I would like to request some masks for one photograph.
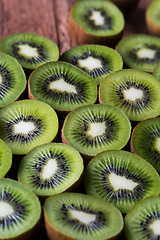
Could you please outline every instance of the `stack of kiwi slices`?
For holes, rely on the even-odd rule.
[[[113,49],[106,46],[91,44],[87,44],[89,45],[83,45],[72,48],[65,52],[60,56],[60,60],[68,62],[76,66],[88,74],[95,79],[96,83],[99,85],[100,81],[106,76],[110,74],[115,71],[121,70],[123,66],[123,62],[121,57],[119,53]]]
[[[78,31],[76,31],[81,39],[83,39],[83,42],[88,43],[95,43],[107,45],[107,44],[112,45],[116,44],[119,39],[121,38],[124,26],[124,18],[122,13],[116,5],[109,1],[100,0],[98,1],[84,0],[80,0],[75,2],[74,6],[72,7],[71,18],[71,32],[74,34],[73,30],[78,28]]]
[[[32,240],[48,239],[97,240],[115,239],[122,240],[160,240],[160,211],[159,207],[160,183],[160,56],[160,38],[145,34],[136,34],[128,36],[117,42],[121,38],[124,27],[124,17],[122,13],[114,3],[125,8],[129,3],[132,11],[139,0],[127,0],[77,0],[72,4],[70,25],[72,34],[76,34],[77,46],[71,40],[71,48],[67,48],[60,57],[57,45],[51,40],[39,35],[30,33],[20,33],[7,36],[0,42],[0,103],[0,239],[17,240],[27,239]],[[40,220],[40,227],[33,237],[30,236]],[[156,6],[158,0],[154,0],[153,5]],[[122,229],[126,233],[123,237]],[[40,218],[42,207],[43,214]]]

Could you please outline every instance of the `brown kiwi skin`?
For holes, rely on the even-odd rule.
[[[147,12],[145,16],[147,28],[150,34],[153,35],[160,37],[160,26],[156,25],[155,23],[151,21],[147,14]]]
[[[88,33],[82,29],[82,27],[77,24],[73,19],[71,14],[70,12],[69,23],[69,29],[72,39],[76,39],[76,40],[73,45],[73,47],[78,45],[85,44],[97,44],[109,46],[114,48],[121,39],[124,31],[123,28],[121,32],[112,36],[96,36]],[[80,38],[80,42],[79,40]]]

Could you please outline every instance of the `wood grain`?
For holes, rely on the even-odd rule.
[[[6,36],[12,34],[22,32],[30,32],[39,34],[47,37],[57,43],[61,53],[62,53],[72,47],[77,45],[84,44],[78,37],[78,33],[74,37],[71,33],[69,23],[69,17],[71,9],[73,5],[76,0],[27,0],[0,0],[0,40]],[[137,9],[126,19],[126,23],[124,32],[124,36],[134,33],[141,33],[139,32],[147,33],[145,21],[145,10],[151,1],[152,0],[141,0]]]

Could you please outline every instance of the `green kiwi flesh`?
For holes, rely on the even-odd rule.
[[[26,87],[26,83],[27,83],[25,75],[23,70],[21,66],[16,59],[6,54],[2,53],[0,55],[0,108],[4,107],[5,106],[18,99],[20,96],[24,91]]]
[[[160,42],[158,37],[156,37],[144,34],[136,34],[125,37],[118,43],[117,50],[120,54],[121,55],[124,62],[128,67],[137,69],[148,72],[153,72],[155,67],[160,61]]]
[[[141,121],[149,118],[158,116],[160,113],[160,108],[159,104],[160,100],[160,82],[153,76],[151,74],[132,69],[126,69],[119,71],[115,72],[110,75],[102,80],[100,85],[99,92],[99,99],[100,103],[109,104],[119,108],[127,115],[130,120],[137,121]]]
[[[132,135],[131,142],[132,150],[137,154],[151,163],[160,175],[160,117],[156,117],[158,118],[154,118],[148,119],[139,123],[134,129]]]
[[[59,143],[48,143],[37,147],[33,149],[21,160],[18,171],[18,178],[20,182],[26,185],[34,191],[36,195],[43,196],[47,196],[56,194],[65,191],[71,187],[74,183],[78,181],[82,174],[83,170],[83,160],[79,152],[70,146],[65,144]]]
[[[157,64],[153,72],[153,76],[156,77],[160,82],[160,64]]]
[[[72,48],[65,52],[60,56],[60,60],[68,62],[74,65],[82,70],[88,74],[95,79],[96,83],[99,84],[101,80],[102,79],[106,76],[115,71],[121,70],[123,66],[123,62],[121,57],[119,53],[113,49],[106,46],[91,44],[87,44],[89,45],[83,45]]]
[[[17,33],[19,34],[15,34],[9,35],[3,39],[0,43],[0,48],[1,52],[5,53],[12,56],[17,59],[22,66],[23,68],[30,69],[34,69],[46,62],[51,61],[57,61],[59,57],[59,51],[57,46],[54,42],[47,38],[36,34],[28,33]]]
[[[111,150],[109,151],[105,151],[95,156],[89,163],[86,169],[84,177],[84,181],[85,187],[87,194],[92,195],[96,197],[101,198],[113,204],[123,213],[127,213],[136,202],[148,196],[157,195],[160,193],[160,179],[158,174],[154,168],[146,161],[142,158],[132,153],[126,151],[120,150]]]
[[[12,162],[12,153],[10,149],[6,143],[0,139],[0,178],[3,178],[9,170],[11,166]]]
[[[29,234],[29,233],[35,226],[38,222],[40,218],[41,212],[41,208],[40,203],[38,199],[34,193],[22,184],[10,179],[6,179],[2,178],[4,179],[0,179],[0,239],[15,239],[17,236],[17,239],[24,239],[23,237],[21,238],[20,237],[25,234]]]
[[[144,199],[136,203],[134,206],[126,216],[125,219],[124,229],[126,240],[159,240],[160,236],[160,196],[152,196]]]
[[[97,86],[93,78],[76,67],[69,63],[65,62],[52,62],[44,64],[35,70],[33,72],[30,76],[29,81],[29,98],[34,99],[38,99],[47,103],[52,106],[55,110],[64,111],[71,111],[77,107],[80,106],[94,103],[97,98]]]
[[[55,137],[57,133],[58,129],[58,118],[56,112],[47,104],[43,102],[34,100],[23,100],[21,101],[17,101],[8,105],[0,110],[0,138],[8,144],[11,149],[13,154],[25,154],[35,147],[39,145],[44,143],[51,142]]]
[[[96,240],[101,240],[110,239],[114,237],[120,233],[123,227],[123,219],[121,214],[118,209],[111,204],[100,199],[94,197],[76,193],[62,193],[50,197],[45,201],[44,208],[44,213],[47,229],[50,227],[51,231],[49,235],[51,239],[69,239],[89,240],[91,239]],[[56,234],[54,235],[55,230]]]
[[[62,132],[62,141],[69,144],[75,148],[81,153],[87,156],[93,156],[105,150],[114,149],[120,149],[124,147],[127,143],[129,139],[131,131],[131,125],[129,120],[123,112],[117,108],[108,105],[102,104],[96,104],[94,105],[89,105],[80,107],[69,113],[64,122]]]
[[[155,1],[151,1],[146,10],[146,15],[145,13],[147,27],[149,32],[151,32],[149,33],[157,36],[160,36],[160,20],[159,16],[160,8],[160,1],[158,0],[153,0]]]
[[[73,20],[87,33],[91,35],[103,37],[108,37],[113,36],[118,34],[123,30],[124,26],[124,19],[123,15],[116,5],[108,1],[98,0],[100,1],[92,1],[88,0],[84,1],[79,0],[73,6],[71,15]]]

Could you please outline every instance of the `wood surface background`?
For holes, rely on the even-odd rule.
[[[82,44],[81,39],[78,38],[78,32],[75,37],[71,37],[69,25],[69,17],[71,9],[76,0],[0,0],[0,40],[2,40],[5,36],[16,33],[23,32],[29,32],[39,34],[49,38],[55,42],[58,46],[61,54],[65,51],[74,46]],[[147,7],[151,0],[140,0],[138,7],[126,20],[124,32],[124,36],[129,35],[135,33],[148,33],[145,22],[145,11]],[[31,240],[46,240],[45,227],[44,228],[43,217],[42,220],[37,231]]]

